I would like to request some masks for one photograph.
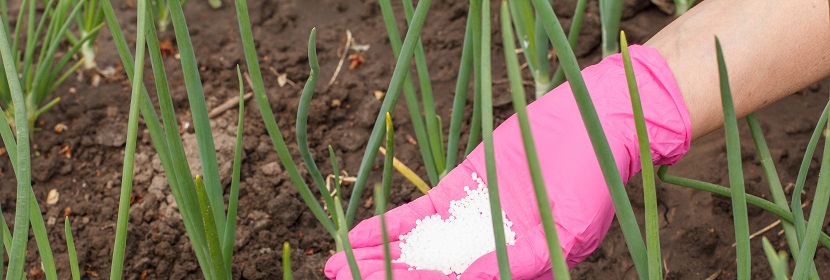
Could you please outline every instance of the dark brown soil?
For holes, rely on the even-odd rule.
[[[333,145],[343,170],[355,174],[380,103],[372,92],[386,89],[394,64],[377,2],[369,0],[251,0],[249,6],[272,109],[297,160],[294,126],[300,88],[308,74],[306,42],[311,27],[318,28],[317,47],[322,70],[309,121],[309,142],[324,174],[331,173],[324,147]],[[62,280],[70,277],[61,219],[69,212],[84,278],[108,278],[117,209],[130,90],[107,31],[99,39],[99,66],[117,68],[118,74],[93,88],[87,78],[71,79],[55,93],[64,101],[41,119],[34,141],[33,183],[47,226]],[[303,203],[279,162],[255,106],[250,101],[245,114],[244,145],[238,228],[233,269],[234,279],[274,279],[282,276],[280,248],[285,240],[291,244],[294,275],[298,279],[322,279],[322,267],[334,248],[333,242]],[[197,264],[147,131],[140,134],[125,269],[126,279],[201,279]],[[658,188],[663,254],[668,279],[702,279],[717,273],[721,279],[734,278],[735,265],[730,200],[707,193],[664,184]],[[210,10],[203,1],[190,1],[185,8],[210,109],[237,95],[236,64],[244,64],[235,13],[229,0],[221,10]],[[830,88],[826,82],[811,87],[764,110],[759,114],[784,185],[793,182],[809,136]],[[438,113],[448,121],[467,13],[467,1],[434,1],[422,37],[433,82]],[[636,276],[619,228],[615,223],[600,249],[571,272],[576,279],[632,279]],[[717,132],[694,143],[691,152],[671,173],[726,185],[727,175],[723,135]],[[622,26],[632,43],[644,42],[673,19],[648,1],[628,0]],[[590,0],[577,51],[583,66],[600,61],[598,2]],[[501,57],[499,25],[493,17],[493,44],[497,123],[512,114]],[[337,53],[349,29],[359,44],[370,44],[363,65],[353,70],[343,69],[332,86],[325,87],[339,60]],[[747,191],[757,195],[770,196],[747,129],[742,127]],[[212,121],[220,162],[230,162],[237,110],[229,110]],[[180,125],[189,122],[188,105],[178,61],[171,55],[166,59]],[[8,159],[0,162],[0,189],[7,222],[13,221],[15,182]],[[420,196],[411,184],[396,175],[391,205],[400,205]],[[128,37],[135,35],[135,17],[132,1],[116,1],[115,6]],[[416,146],[400,140],[395,155],[423,175]],[[771,276],[758,238],[753,243],[753,276],[763,279]],[[398,140],[413,134],[402,100],[394,116]],[[750,206],[750,227],[753,232],[774,222],[777,217]],[[642,191],[636,177],[628,189],[637,214],[642,217]],[[819,274],[830,275],[830,251],[820,248],[817,253]],[[39,271],[35,244],[30,241],[27,271]],[[787,247],[778,227],[764,234],[779,248]],[[573,3],[554,1],[567,27]],[[46,193],[53,188],[62,194],[57,205],[45,205]],[[272,68],[296,84],[279,87]],[[186,143],[194,144],[193,130],[181,130]],[[227,188],[230,166],[220,166]],[[59,134],[53,128],[64,123],[69,129]],[[399,4],[395,8],[400,22],[404,11]],[[171,30],[161,34],[164,39],[174,39]],[[371,212],[361,207],[360,218],[368,217]],[[815,186],[817,176],[811,176],[806,186]],[[376,171],[369,183],[380,180]]]

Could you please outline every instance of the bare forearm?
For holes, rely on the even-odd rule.
[[[693,138],[697,138],[723,126],[714,38],[718,36],[724,52],[737,113],[740,118],[830,75],[830,17],[828,13],[828,0],[708,0],[701,3],[663,29],[644,45],[657,48],[673,72],[690,113]]]

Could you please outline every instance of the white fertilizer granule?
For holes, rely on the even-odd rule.
[[[425,270],[437,270],[447,275],[453,273],[460,274],[468,268],[475,260],[484,255],[495,250],[495,243],[493,233],[488,190],[482,179],[478,177],[476,173],[472,173],[472,179],[477,183],[478,189],[472,190],[467,186],[463,187],[468,195],[460,200],[451,201],[449,209],[450,217],[444,220],[438,213],[416,221],[416,227],[408,233],[399,237],[401,251],[401,255],[397,262],[405,263],[414,269]],[[503,225],[507,244],[512,246],[515,242],[516,233],[511,230],[512,222],[508,221],[502,210]]]

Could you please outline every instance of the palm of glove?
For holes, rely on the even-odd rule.
[[[569,266],[573,267],[591,253],[603,239],[613,218],[614,208],[591,144],[569,86],[563,84],[527,107],[539,159],[557,227],[559,242]],[[513,224],[512,229],[517,235],[516,244],[507,246],[511,270],[515,279],[550,278],[550,260],[536,202],[517,119],[514,114],[494,131],[495,156],[502,209]],[[690,129],[687,112],[668,67],[654,49],[632,46],[631,50],[640,89],[655,162],[661,164],[674,163],[688,148]],[[612,56],[597,65],[584,69],[583,75],[603,126],[622,179],[626,180],[640,169],[635,130],[623,67],[618,56]],[[393,261],[401,256],[398,237],[415,228],[415,221],[437,213],[447,219],[450,202],[466,197],[465,186],[476,187],[470,176],[475,172],[487,182],[483,149],[480,144],[468,157],[425,196],[389,211],[386,216]],[[361,274],[367,279],[381,279],[385,277],[379,218],[373,217],[358,224],[349,234]],[[498,275],[496,256],[494,251],[477,259],[463,274],[467,279],[497,279]],[[439,271],[410,270],[406,264],[393,262],[395,279],[455,279],[456,275],[445,275]],[[325,274],[332,279],[351,279],[345,254],[341,252],[332,257],[326,265]]]

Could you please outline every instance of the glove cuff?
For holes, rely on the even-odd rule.
[[[652,162],[658,165],[673,165],[689,150],[692,133],[689,112],[672,72],[665,60],[659,53],[657,49],[645,46],[631,45],[629,50],[634,71],[639,90],[651,148]],[[627,128],[619,130],[623,133],[622,137],[630,139],[629,151],[632,159],[639,159],[639,147],[637,143],[636,129],[633,120],[633,115],[629,97],[624,99],[628,101],[626,113],[632,115],[621,118],[613,118],[617,125]],[[599,67],[618,70],[605,71],[602,78],[617,78],[625,80],[625,73],[621,54],[616,54],[608,57],[594,67]],[[634,174],[642,168],[639,160],[632,160],[629,174]],[[628,95],[628,90],[625,86],[624,92]]]

